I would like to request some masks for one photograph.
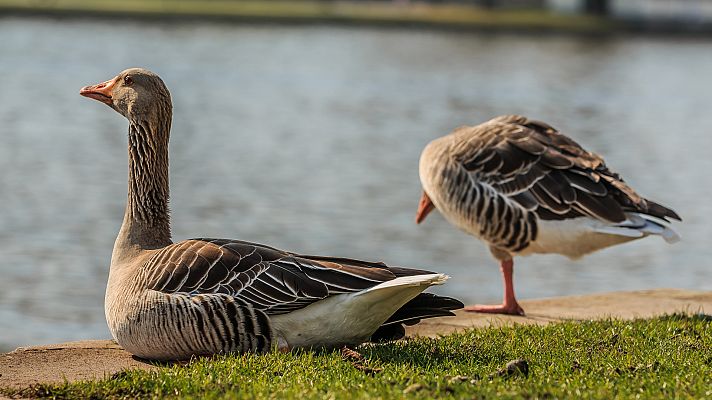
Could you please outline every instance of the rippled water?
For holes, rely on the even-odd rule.
[[[126,122],[118,114],[77,94],[79,87],[108,79],[128,66],[145,66],[159,73],[172,91],[175,109],[171,159],[172,204],[175,239],[204,236],[248,239],[295,251],[375,259],[446,272],[455,278],[438,290],[470,302],[498,301],[502,291],[498,269],[484,245],[451,227],[435,213],[421,227],[412,221],[419,196],[417,165],[420,150],[430,140],[462,124],[473,124],[502,113],[521,113],[550,122],[606,158],[640,193],[674,207],[686,220],[678,227],[685,241],[671,247],[655,237],[600,252],[575,263],[555,255],[517,259],[516,282],[520,298],[664,287],[712,290],[712,271],[709,262],[712,216],[712,157],[712,42],[627,37],[599,40],[571,37],[466,34],[397,30],[188,24],[137,24],[118,21],[76,22],[35,19],[0,19],[0,196],[0,347],[109,336],[103,316],[103,296],[113,242],[121,221],[126,193]]]

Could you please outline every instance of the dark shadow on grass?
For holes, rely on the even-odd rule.
[[[227,353],[207,355],[193,355],[190,359],[182,360],[173,360],[169,361],[153,360],[142,358],[135,355],[131,356],[133,360],[148,365],[164,368],[176,366],[188,366],[195,362],[199,360],[207,360],[209,361],[214,359],[217,357],[222,357],[240,355],[240,353]]]
[[[701,312],[693,313],[680,313],[666,314],[659,317],[663,321],[667,320],[678,321],[690,321],[695,322],[699,321],[706,322],[712,322],[712,315]]]
[[[148,365],[159,367],[170,367],[176,365],[180,365],[184,366],[189,364],[196,359],[201,358],[210,358],[214,356],[195,356],[188,360],[163,361],[157,360],[153,360],[147,359],[132,355],[132,359],[138,362]]]
[[[505,354],[483,354],[475,350],[475,346],[463,346],[454,351],[443,350],[438,344],[438,340],[430,338],[418,338],[420,339],[387,343],[369,344],[362,347],[363,353],[370,359],[379,363],[387,369],[387,364],[406,365],[424,368],[440,365],[457,364],[462,365],[472,363],[490,363],[492,359],[503,358]]]

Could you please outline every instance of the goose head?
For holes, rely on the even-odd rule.
[[[133,68],[122,71],[114,78],[98,84],[83,87],[80,91],[80,95],[97,100],[107,105],[125,117],[132,123],[140,124],[165,119],[170,120],[172,104],[169,92],[161,78],[151,71],[140,68]]]

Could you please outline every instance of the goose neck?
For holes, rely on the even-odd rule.
[[[168,141],[170,126],[170,116],[166,122],[131,121],[129,128],[128,141],[129,170],[128,175],[128,199],[123,223],[114,250],[114,256],[121,256],[117,253],[133,253],[139,251],[161,248],[171,243],[171,236],[169,206],[169,180]]]

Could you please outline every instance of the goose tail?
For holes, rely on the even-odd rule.
[[[453,310],[464,308],[463,303],[456,299],[431,293],[425,293],[421,292],[404,304],[379,327],[371,336],[370,341],[387,341],[399,339],[405,337],[405,326],[415,325],[424,319],[437,317],[454,316]],[[442,274],[430,274],[400,277],[367,290],[369,291],[390,290],[394,288],[402,289],[409,287],[417,288],[425,286],[438,285],[444,283],[449,277]]]
[[[356,293],[355,296],[360,296],[370,294],[373,292],[382,291],[400,291],[408,287],[423,287],[421,290],[433,285],[438,285],[442,284],[449,279],[449,276],[437,273],[431,273],[429,274],[419,275],[401,276]]]
[[[668,222],[656,217],[650,215],[639,213],[626,213],[627,219],[621,223],[611,226],[598,227],[596,230],[601,233],[605,233],[634,238],[642,237],[650,235],[656,235],[660,236],[668,243],[672,244],[681,241],[681,235],[675,230],[671,226]]]

